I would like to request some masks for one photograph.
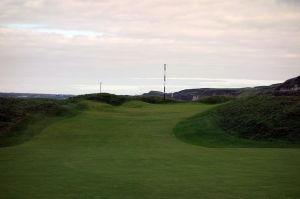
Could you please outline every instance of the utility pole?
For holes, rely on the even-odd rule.
[[[166,99],[166,64],[164,64],[164,102]]]
[[[102,82],[100,82],[100,95],[102,92]]]

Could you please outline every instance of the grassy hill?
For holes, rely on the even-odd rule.
[[[204,113],[200,113],[177,124],[174,131],[177,137],[186,142],[209,147],[300,147],[300,98],[296,96],[255,96],[257,97],[240,98],[225,104],[219,104],[217,108]]]
[[[80,109],[84,108],[83,101],[88,100],[106,103],[115,106],[120,106],[126,102],[137,101],[156,104],[177,103],[177,101],[168,99],[165,102],[162,97],[154,96],[123,96],[106,93],[100,94],[90,94],[73,97],[67,100],[38,99],[34,98],[23,99],[13,98],[0,98],[0,146],[8,146],[24,142],[30,139],[42,129],[44,120],[54,120],[75,115]],[[40,123],[39,128],[31,129],[27,129],[27,127],[37,122]]]
[[[5,98],[0,98],[0,146],[7,146],[16,144],[21,143],[28,140],[38,132],[42,126],[42,121],[48,119],[58,117],[66,117],[71,116],[75,114],[76,110],[79,106],[78,104],[69,103],[66,101],[62,101],[46,99],[27,99]],[[38,123],[39,128],[34,129],[36,130],[31,129],[30,132],[26,131],[28,126],[33,124]]]
[[[96,94],[91,94],[81,95],[71,98],[70,97],[70,101],[77,102],[84,100],[89,100],[106,103],[111,105],[115,105],[116,106],[124,104],[125,102],[134,101],[141,101],[149,103],[156,104],[176,103],[180,102],[173,99],[167,98],[165,101],[164,98],[160,96],[134,96],[120,95],[116,95],[107,93],[103,93],[99,94],[100,93],[94,93]]]
[[[72,117],[62,116],[53,120],[45,120],[31,124],[27,128],[29,132],[41,125],[40,131],[28,141],[18,145],[0,148],[0,198],[100,198],[120,198],[124,199],[141,198],[147,199],[160,198],[247,198],[299,198],[300,194],[300,148],[263,148],[249,147],[239,139],[234,140],[244,148],[233,148],[221,142],[212,143],[209,136],[202,140],[203,146],[197,146],[183,142],[176,137],[173,132],[175,125],[178,133],[181,125],[198,115],[205,116],[222,106],[197,103],[186,103],[152,104],[139,101],[131,100],[116,106],[91,100],[82,99],[76,102],[85,108],[77,109],[77,114]],[[221,130],[209,120],[205,120],[200,128]],[[192,129],[194,122],[180,130],[187,130]],[[218,148],[205,147],[210,145]]]
[[[243,98],[234,101],[225,105],[216,111],[216,115],[219,125],[229,133],[244,138],[255,140],[284,140],[295,143],[300,142],[300,97],[286,96],[256,96],[258,97]]]

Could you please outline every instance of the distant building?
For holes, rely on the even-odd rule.
[[[196,101],[199,100],[199,96],[193,96],[192,99],[192,101]]]

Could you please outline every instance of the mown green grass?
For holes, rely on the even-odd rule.
[[[121,106],[114,106],[86,101],[82,102],[89,107],[75,116],[56,121],[50,124],[29,141],[22,144],[10,147],[0,148],[0,198],[73,198],[120,198],[124,199],[141,198],[244,198],[300,198],[300,150],[295,148],[208,148],[185,143],[175,137],[173,130],[177,123],[198,113],[210,110],[214,106],[199,104],[171,104],[157,105],[131,101]]]

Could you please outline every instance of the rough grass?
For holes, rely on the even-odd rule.
[[[209,96],[205,97],[201,97],[197,102],[203,103],[206,104],[218,104],[227,102],[235,99],[235,97],[229,96]]]
[[[177,123],[198,113],[206,111],[214,107],[197,103],[191,104],[148,104],[137,102],[130,102],[120,106],[114,106],[83,100],[82,105],[87,107],[74,117],[51,122],[29,141],[22,144],[11,147],[0,148],[0,198],[28,198],[32,199],[59,198],[90,198],[115,198],[126,199],[141,198],[145,199],[162,198],[180,199],[185,198],[246,198],[300,198],[300,150],[285,148],[206,148],[185,143],[175,137],[172,130]],[[31,127],[36,127],[37,122]]]
[[[48,122],[42,120],[47,120],[52,121],[54,117],[63,117],[75,115],[77,109],[80,109],[80,103],[76,104],[69,103],[62,101],[43,99],[26,99],[4,98],[0,98],[0,147],[13,145],[21,143],[28,140],[40,131],[43,125],[41,124],[48,124]],[[37,122],[38,123],[36,126],[32,125]],[[34,126],[32,129],[31,126]]]
[[[216,112],[216,117],[219,125],[230,134],[236,136],[253,140],[284,140],[295,143],[300,143],[300,96],[259,96],[257,97],[241,98],[231,102],[221,107]]]
[[[240,137],[234,134],[231,134],[219,126],[218,122],[216,118],[216,110],[206,112],[197,114],[180,122],[175,126],[174,131],[175,135],[181,140],[188,143],[201,146],[217,148],[229,148],[227,147],[239,148],[295,148],[300,147],[299,143],[290,142],[286,140],[278,140],[274,139],[262,140],[253,140]]]
[[[300,97],[289,97],[257,96],[255,97],[241,98],[219,106],[214,109],[204,113],[200,113],[177,124],[174,130],[176,136],[186,142],[198,145],[210,147],[300,147]]]
[[[107,93],[103,93],[99,94],[100,93],[96,93],[94,94],[80,95],[69,99],[69,101],[76,102],[83,100],[89,100],[106,103],[111,105],[118,106],[130,101],[142,101],[147,103],[158,104],[165,104],[178,102],[180,102],[173,99],[170,99],[168,98],[164,100],[164,98],[159,96],[134,96],[116,95]]]

